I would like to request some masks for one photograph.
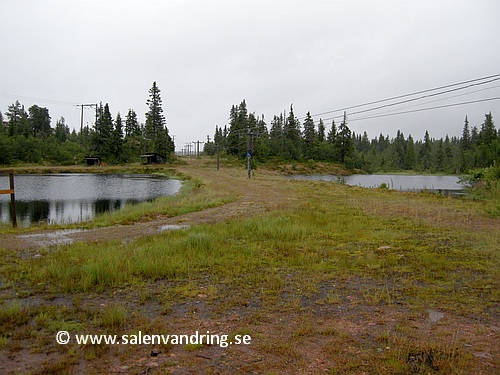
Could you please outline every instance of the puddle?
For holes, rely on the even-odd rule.
[[[170,225],[164,225],[159,228],[159,232],[170,231],[174,230],[178,230],[189,229],[190,226],[188,225],[168,224]]]
[[[74,233],[82,232],[82,229],[71,229],[67,230],[63,230],[46,233],[34,234],[20,235],[19,237],[26,239],[42,247],[54,245],[64,245],[73,243],[73,239],[67,236]]]

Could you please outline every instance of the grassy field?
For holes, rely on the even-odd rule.
[[[0,245],[0,373],[161,373],[364,374],[489,374],[499,372],[500,296],[500,219],[486,215],[484,201],[425,194],[400,193],[383,189],[363,189],[334,183],[288,180],[275,171],[260,170],[248,181],[245,170],[237,165],[215,171],[212,160],[197,159],[172,168],[194,181],[178,198],[97,219],[94,227],[153,221],[159,215],[166,215],[190,226],[186,229],[167,231],[124,242],[118,237],[51,247],[20,253]],[[61,329],[72,334],[186,334],[201,333],[227,334],[230,340],[246,335],[252,338],[250,345],[168,344],[143,345],[79,344],[58,345],[54,337]]]

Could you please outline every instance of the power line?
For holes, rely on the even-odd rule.
[[[496,86],[486,88],[469,92],[467,93],[459,94],[451,96],[448,96],[444,98],[427,101],[423,103],[420,103],[407,106],[400,108],[401,110],[425,105],[433,103],[445,101],[454,98],[469,95],[480,92],[493,89],[500,87],[500,85],[496,85]],[[388,113],[392,113],[392,109],[389,111],[381,113],[383,114]],[[339,117],[341,116],[336,116]]]
[[[440,95],[472,87],[489,83],[500,80],[500,74],[493,75],[475,79],[447,85],[437,87],[425,90],[418,91],[402,95],[400,95],[384,99],[368,102],[352,106],[314,114],[311,116],[319,116],[336,112],[346,111],[352,109],[364,107],[370,105],[378,104],[394,100],[427,93],[434,91],[441,90],[463,85],[468,85],[463,87],[457,88],[423,96],[381,106],[351,113],[349,115],[362,113],[409,102],[423,99],[423,98]],[[305,116],[298,119],[300,120],[305,118]],[[333,118],[342,116],[334,116]],[[478,82],[480,81],[486,81],[484,82]]]
[[[419,109],[407,111],[397,112],[377,115],[359,118],[349,119],[349,122],[364,120],[369,119],[379,118],[392,116],[404,114],[420,112],[425,111],[445,108],[458,106],[477,103],[496,100],[500,100],[500,97],[495,97],[491,98],[483,99],[471,101],[466,102],[456,103],[446,105],[430,107]],[[328,120],[330,119],[325,119]]]
[[[0,93],[0,97],[7,99],[22,100],[26,100],[39,102],[46,103],[54,104],[71,106],[75,106],[76,104],[77,103],[51,99],[46,99],[19,95],[4,93]]]

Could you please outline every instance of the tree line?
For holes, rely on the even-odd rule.
[[[139,161],[142,153],[155,153],[167,159],[173,154],[175,146],[168,130],[162,108],[161,91],[154,81],[147,100],[148,110],[145,117],[145,124],[139,124],[136,112],[131,108],[123,120],[119,111],[113,119],[108,103],[96,105],[96,118],[93,127],[85,126],[77,133],[75,129],[71,132],[63,117],[56,121],[55,127],[51,127],[51,119],[48,109],[33,105],[26,111],[23,105],[18,101],[9,106],[5,114],[0,113],[0,164],[7,165],[21,162],[38,163],[74,164],[82,162],[85,156],[97,156],[110,163],[122,163]]]
[[[274,116],[268,127],[264,118],[248,112],[247,105],[244,99],[239,105],[233,105],[230,111],[229,122],[224,128],[216,126],[213,139],[205,143],[205,152],[209,154],[221,152],[243,158],[250,154],[254,161],[265,162],[273,160],[296,161],[325,161],[343,164],[348,169],[361,169],[370,173],[381,171],[411,170],[421,172],[463,173],[475,168],[487,167],[500,162],[500,131],[496,130],[491,112],[485,115],[484,121],[480,128],[470,126],[465,116],[461,137],[449,137],[434,139],[426,130],[422,140],[416,140],[410,135],[406,136],[399,130],[394,138],[382,134],[370,140],[366,132],[357,134],[349,129],[346,113],[339,125],[333,119],[328,129],[321,118],[316,124],[309,111],[302,122],[295,116],[292,105],[289,111]]]

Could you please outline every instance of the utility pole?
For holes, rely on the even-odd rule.
[[[79,104],[81,105],[76,105],[77,107],[81,107],[81,128],[80,133],[82,136],[83,132],[84,114],[84,107],[88,107],[93,108],[95,107],[96,111],[96,121],[97,119],[97,104]]]
[[[200,140],[196,141],[193,141],[192,143],[197,145],[196,154],[197,157],[199,157],[199,149],[200,143],[206,143],[203,141],[199,141]]]
[[[250,148],[251,142],[251,138],[252,134],[250,128],[248,129],[247,148],[247,167],[248,177],[250,180],[251,176],[251,152]]]
[[[220,145],[216,145],[217,153],[217,171],[219,171],[220,167]]]

